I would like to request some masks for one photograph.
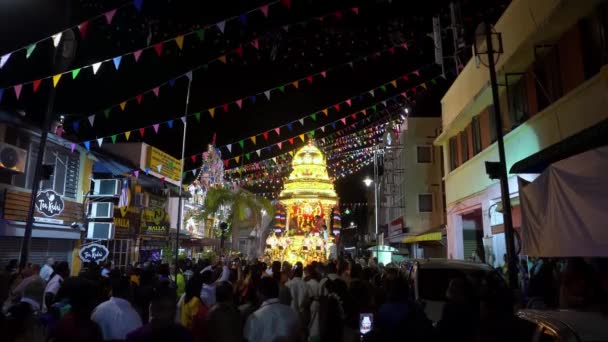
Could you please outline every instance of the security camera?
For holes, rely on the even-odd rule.
[[[76,222],[73,222],[70,226],[71,228],[76,230],[77,229],[81,230],[79,231],[84,231],[84,228],[81,226],[82,225]]]

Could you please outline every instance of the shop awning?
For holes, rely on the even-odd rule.
[[[441,241],[442,239],[442,232],[438,231],[439,232],[431,232],[420,234],[421,235],[411,236],[406,237],[401,241],[404,243],[412,243],[430,241]]]
[[[98,173],[109,173],[115,176],[126,174],[131,172],[134,168],[114,160],[116,158],[109,157],[99,153],[92,152],[96,160],[93,168],[93,172]]]
[[[608,145],[608,120],[604,120],[599,123],[584,130],[548,147],[517,162],[510,168],[510,174],[530,173],[539,174],[552,164],[559,161],[579,154],[584,152]]]

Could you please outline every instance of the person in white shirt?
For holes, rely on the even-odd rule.
[[[322,295],[322,290],[319,281],[318,281],[316,272],[313,266],[309,265],[310,266],[305,267],[304,272],[306,283],[308,287],[308,292],[310,300],[310,318],[308,326],[308,331],[309,341],[320,341],[320,322],[319,313],[320,307],[320,298]]]
[[[137,312],[126,298],[129,298],[130,283],[127,277],[121,277],[116,279],[112,279],[112,295],[110,299],[98,305],[91,314],[91,320],[95,322],[100,328],[104,340],[124,340],[128,333],[142,326],[142,320]]]
[[[69,276],[69,267],[68,263],[64,261],[59,263],[56,268],[54,272],[49,279],[44,291],[43,302],[43,311],[46,312],[46,311],[54,301],[64,279]]]
[[[337,268],[334,262],[329,262],[326,270],[327,274],[324,278],[320,280],[320,286],[322,290],[323,295],[328,295],[329,291],[325,288],[326,282],[329,280],[333,280],[331,281],[338,279],[339,277],[337,273]]]
[[[52,265],[54,264],[54,260],[52,257],[48,258],[46,262],[41,269],[39,274],[42,279],[46,282],[48,282],[50,278],[50,277],[54,271]]]
[[[309,296],[309,291],[308,287],[306,283],[302,278],[303,274],[303,266],[301,262],[297,262],[295,266],[293,272],[294,277],[286,282],[285,286],[289,288],[292,300],[291,302],[291,306],[299,315],[302,323],[307,327],[309,316],[309,308],[310,303]]]
[[[210,270],[206,270],[202,273],[203,283],[200,295],[201,300],[206,307],[209,308],[214,305],[216,300],[215,297],[215,285],[213,281],[213,272]]]
[[[246,340],[250,342],[264,341],[303,341],[300,331],[300,324],[298,314],[289,306],[280,303],[278,298],[279,288],[278,283],[272,278],[265,277],[261,279],[259,286],[259,295],[263,301],[259,309],[250,315],[246,322],[244,329],[244,336]]]

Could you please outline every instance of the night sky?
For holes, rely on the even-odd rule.
[[[389,88],[385,94],[360,97],[342,112],[317,117],[316,121],[307,120],[304,127],[295,123],[292,133],[283,128],[279,137],[271,133],[267,142],[258,137],[257,144],[246,140],[244,152],[252,152],[252,163],[258,158],[254,151],[273,143],[300,134],[368,106],[435,78],[435,84],[391,105],[391,109],[370,119],[371,123],[385,120],[403,105],[409,105],[414,116],[439,116],[441,97],[455,76],[451,65],[445,79],[437,79],[442,69],[434,63],[433,40],[428,36],[432,31],[432,15],[441,14],[445,25],[448,21],[449,1],[369,0],[290,0],[290,10],[281,1],[237,0],[212,1],[144,0],[140,13],[129,1],[6,0],[0,2],[0,56],[119,6],[110,26],[103,17],[90,22],[84,40],[76,29],[77,54],[67,69],[72,69],[139,49],[206,26],[202,42],[196,35],[185,36],[182,50],[173,42],[165,43],[159,58],[153,49],[144,50],[137,63],[131,55],[123,57],[117,71],[111,61],[103,64],[95,76],[90,69],[83,69],[76,79],[64,74],[57,87],[57,98],[53,109],[55,117],[65,116],[65,138],[78,142],[116,134],[176,118],[172,129],[162,124],[157,134],[149,127],[142,140],[179,158],[181,153],[182,125],[179,118],[184,115],[187,81],[185,77],[177,78],[173,86],[161,86],[159,97],[147,92],[139,105],[132,99],[122,111],[118,104],[194,69],[188,113],[201,112],[201,121],[189,118],[185,156],[203,152],[215,132],[218,146],[239,141],[270,130],[376,87],[409,72],[419,70],[419,76],[400,81],[396,89]],[[24,51],[16,52],[0,72],[0,89],[55,74],[52,59],[54,49],[50,40],[38,44],[30,58],[26,60]],[[15,99],[12,88],[5,91],[0,108],[12,111],[24,111],[26,120],[38,124],[47,102],[51,81],[46,79],[34,95],[31,85],[24,85],[19,100]],[[470,0],[461,2],[465,37],[470,42],[472,32],[484,13],[497,17],[508,2],[504,0]],[[338,191],[343,201],[361,202],[366,200],[362,180],[368,169],[362,171],[337,183]],[[263,95],[264,91],[320,72],[328,69],[326,78],[316,75],[311,84],[300,82],[298,89],[288,85],[284,92],[272,91],[270,101]],[[262,151],[261,159],[265,159],[289,150],[296,146],[284,146],[283,150]],[[233,103],[226,114],[221,107],[225,104],[246,97],[241,109]],[[243,153],[239,147],[233,147],[233,155],[222,149],[224,159]],[[409,49],[396,48],[392,54],[385,50],[406,41]],[[227,19],[224,33],[211,25]],[[267,17],[255,8],[271,3]],[[90,126],[86,118],[96,113],[94,128]],[[133,131],[129,141],[142,141],[139,134]],[[184,169],[191,169],[199,165],[188,160]],[[206,109],[217,107],[213,120]],[[225,54],[227,64],[215,60]],[[258,38],[259,49],[249,44]],[[112,108],[107,119],[103,113],[106,108]],[[242,46],[242,57],[233,51]],[[76,133],[72,123],[80,119]],[[119,135],[116,142],[123,142],[125,137]],[[345,63],[355,59],[352,68]],[[452,39],[444,32],[446,43]],[[378,57],[373,53],[384,50]],[[294,145],[303,144],[298,138]]]

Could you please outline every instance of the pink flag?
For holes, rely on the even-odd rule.
[[[156,87],[152,89],[152,91],[157,98],[159,94],[159,87]]]
[[[268,5],[264,5],[259,8],[261,12],[262,12],[265,17],[268,17],[268,13],[269,7]]]
[[[14,89],[15,95],[17,99],[19,99],[22,88],[22,84],[18,84],[13,87]]]
[[[142,49],[138,50],[134,52],[133,51],[134,58],[136,62],[138,61],[142,53]]]
[[[116,12],[116,9],[109,11],[105,13],[104,14],[105,17],[108,25],[110,25],[114,16]]]
[[[154,124],[153,127],[155,131],[155,133],[158,133],[159,125],[160,124]]]

